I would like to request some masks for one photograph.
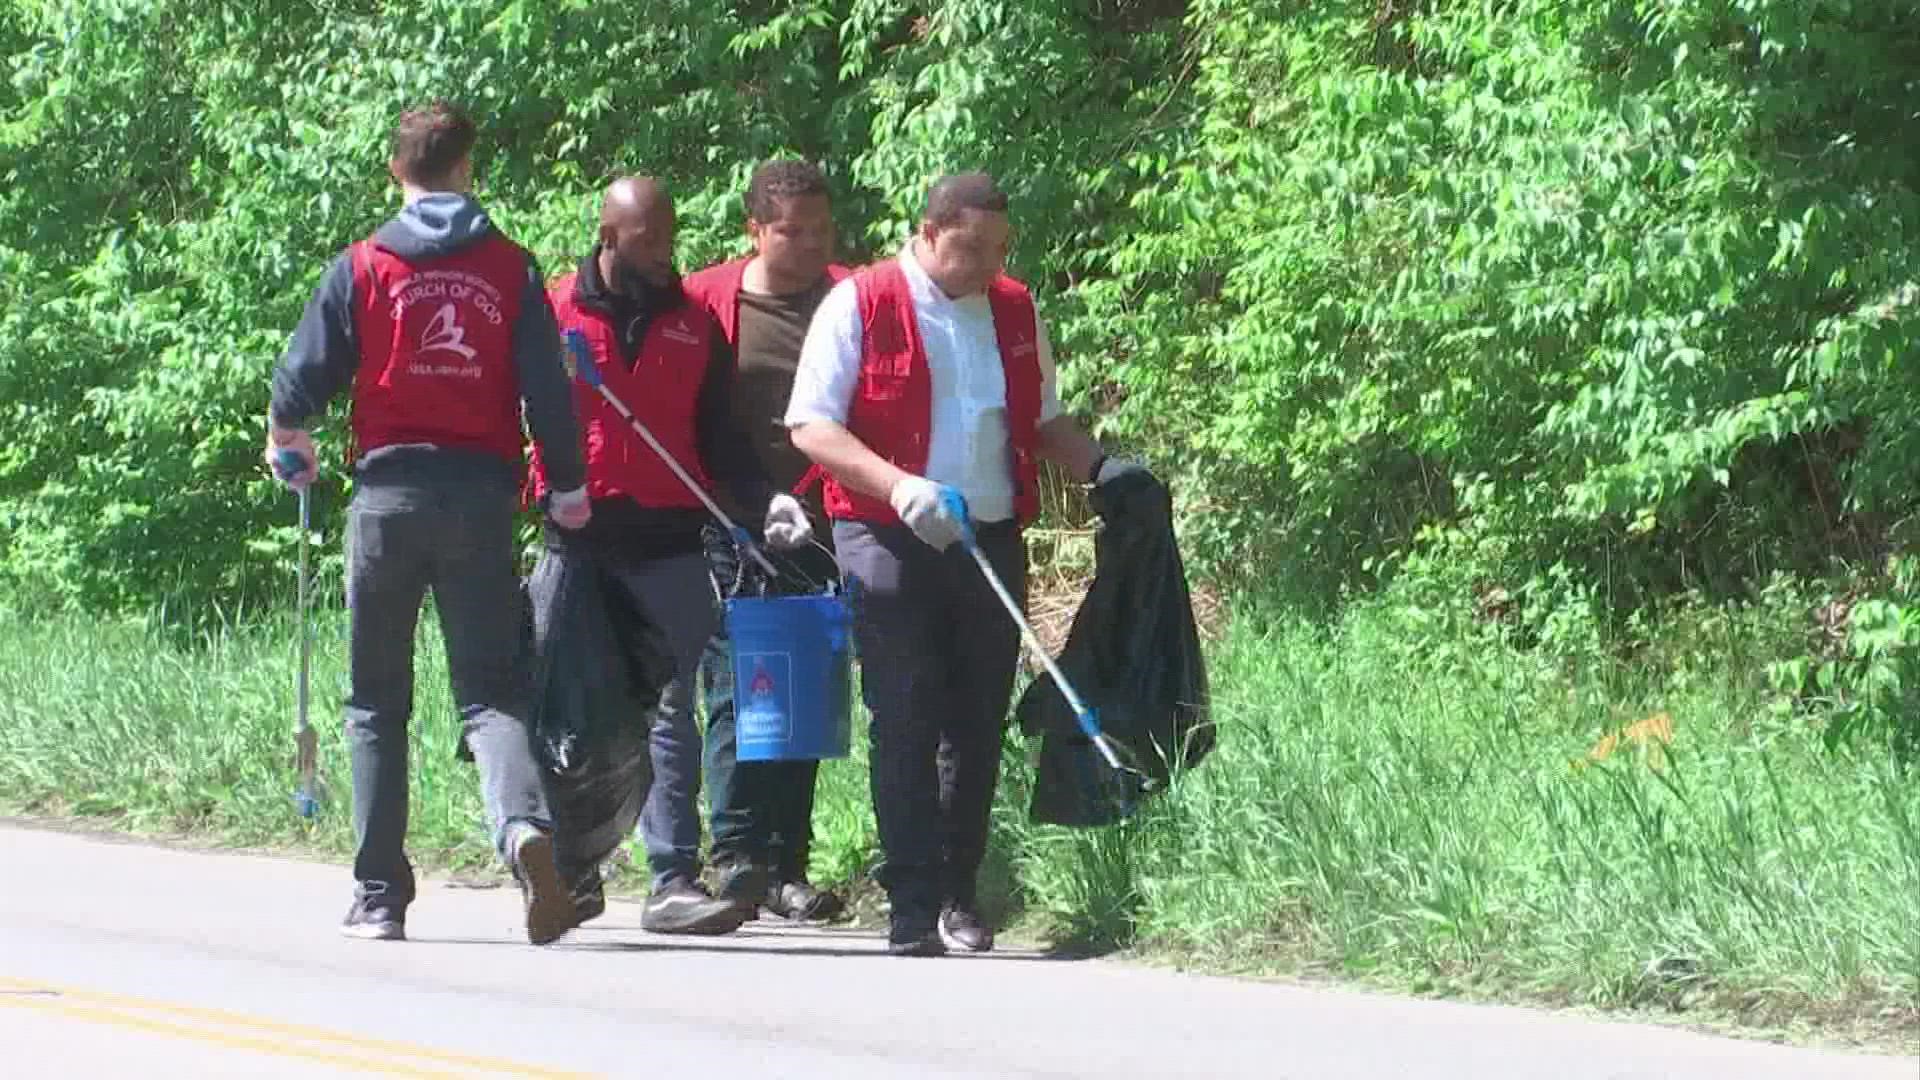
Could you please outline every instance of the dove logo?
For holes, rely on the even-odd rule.
[[[439,351],[453,353],[469,361],[476,357],[476,351],[465,343],[464,331],[457,318],[454,303],[448,302],[438,308],[422,334],[418,349],[422,353]]]

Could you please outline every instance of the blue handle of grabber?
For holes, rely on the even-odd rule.
[[[571,361],[569,365],[571,375],[591,387],[597,388],[601,383],[602,379],[588,342],[583,332],[577,329],[568,328],[562,335]]]
[[[961,492],[955,488],[943,485],[941,494],[942,504],[959,525],[962,545],[970,552],[977,551],[977,544],[970,516],[965,499]]]
[[[1101,752],[1116,768],[1120,767],[1114,752],[1107,743],[1095,709],[1086,705],[1050,656],[1004,586],[985,554],[980,550],[964,497],[955,487],[943,486],[941,497],[943,506],[958,523],[962,544],[977,564],[1003,602],[1025,640],[1040,658],[1068,703],[1083,734],[1095,742]]]
[[[282,448],[276,452],[273,466],[277,477],[283,481],[287,481],[304,470],[305,460],[295,451],[290,448]]]

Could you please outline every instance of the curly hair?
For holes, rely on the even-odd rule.
[[[746,212],[752,220],[766,222],[778,216],[779,210],[775,199],[830,194],[826,178],[818,167],[809,162],[798,160],[776,160],[763,163],[753,173],[744,197]]]

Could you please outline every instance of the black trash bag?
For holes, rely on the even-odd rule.
[[[1094,491],[1091,502],[1106,523],[1096,538],[1096,578],[1075,614],[1066,645],[1056,662],[1085,703],[1095,711],[1101,729],[1120,746],[1122,762],[1143,774],[1153,790],[1164,787],[1175,769],[1195,766],[1215,748],[1215,730],[1210,720],[1207,678],[1183,562],[1172,526],[1170,496],[1160,481],[1144,471],[1122,475]],[[1141,794],[1139,781],[1116,773],[1081,730],[1070,706],[1049,675],[1041,674],[1026,688],[1015,710],[1023,735],[1042,738],[1029,816],[1037,822],[1085,828],[1111,824],[1131,814]]]
[[[663,633],[631,602],[598,557],[549,549],[524,585],[528,634],[533,653],[533,702],[529,724],[536,756],[546,776],[559,867],[570,882],[580,883],[626,840],[637,822],[652,779],[648,735],[651,718],[673,671],[672,654]]]

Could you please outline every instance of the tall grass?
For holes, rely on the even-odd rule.
[[[1600,1005],[1721,1005],[1780,1020],[1820,1009],[1873,1013],[1920,1034],[1920,784],[1880,753],[1827,753],[1806,723],[1774,707],[1751,648],[1768,613],[1695,635],[1656,667],[1560,666],[1480,636],[1412,642],[1398,613],[1374,604],[1327,633],[1298,627],[1236,633],[1214,656],[1221,749],[1147,813],[1119,830],[1085,834],[1023,826],[1014,807],[1002,807],[1029,905],[1080,937],[1157,946],[1217,967],[1371,976],[1414,987],[1507,993]],[[1626,727],[1643,738],[1615,738],[1612,753],[1595,753],[1596,743]]]
[[[1704,617],[1672,634],[1666,652],[1625,665],[1594,657],[1575,665],[1516,648],[1483,631],[1419,631],[1391,604],[1368,603],[1332,629],[1240,622],[1212,654],[1220,749],[1128,824],[1091,833],[1031,825],[1024,819],[1033,774],[1013,741],[996,821],[994,883],[1028,925],[1097,945],[1130,945],[1218,969],[1316,973],[1410,987],[1605,1005],[1729,1006],[1760,1017],[1881,1016],[1911,1035],[1920,1012],[1920,784],[1871,751],[1827,753],[1805,721],[1775,708],[1760,669],[1780,612]],[[285,618],[178,639],[145,624],[0,618],[0,801],[18,811],[105,818],[131,830],[183,832],[226,844],[293,846],[336,857],[351,848],[346,763],[338,721],[344,622],[332,611],[319,617],[313,705],[330,799],[317,822],[303,822],[291,808],[293,625]],[[455,724],[435,622],[427,618],[419,637],[411,850],[426,865],[474,869],[491,863],[471,767],[454,759]],[[852,759],[825,763],[816,822],[815,879],[842,882],[863,877],[874,857],[862,734]],[[1661,713],[1668,722],[1641,726],[1608,756],[1592,753],[1602,737]]]

